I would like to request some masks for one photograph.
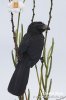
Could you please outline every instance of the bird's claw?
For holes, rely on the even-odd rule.
[[[40,59],[42,64],[44,61],[44,57],[41,57]]]

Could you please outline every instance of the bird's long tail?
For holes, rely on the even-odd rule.
[[[24,91],[25,93],[26,86],[28,82],[28,80],[30,68],[27,68],[26,65],[26,63],[25,65],[22,61],[21,63],[19,63],[16,65],[16,69],[12,77],[8,87],[8,91],[12,94],[18,96],[23,95]]]

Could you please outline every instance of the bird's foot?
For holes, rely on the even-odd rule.
[[[41,57],[40,59],[42,64],[44,61],[44,57]]]

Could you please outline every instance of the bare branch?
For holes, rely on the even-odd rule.
[[[16,37],[16,32],[15,34],[14,27],[15,27],[14,24],[13,17],[13,13],[11,11],[11,20],[12,26],[13,38],[15,46],[16,55],[18,58],[18,49]]]
[[[48,26],[49,27],[51,21],[52,15],[51,16],[52,12],[53,2],[53,0],[51,0],[51,4],[49,14]],[[45,46],[46,44],[47,36],[48,30],[46,30],[45,39]]]
[[[32,11],[33,13],[32,17],[31,22],[33,22],[35,14],[35,0],[33,0],[33,7]]]

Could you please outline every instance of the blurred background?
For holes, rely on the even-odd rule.
[[[66,0],[54,0],[53,3],[52,20],[50,25],[50,29],[52,29],[48,32],[47,47],[48,49],[51,45],[52,37],[54,37],[55,45],[54,44],[53,61],[51,75],[52,80],[53,80],[51,93],[55,94],[56,95],[61,95],[66,96],[66,44],[66,11]],[[3,100],[18,100],[18,97],[14,96],[9,93],[8,94],[7,88],[12,75],[15,69],[12,61],[11,52],[14,47],[11,25],[10,17],[11,18],[8,6],[9,1],[7,0],[1,0],[0,3],[0,99]],[[36,0],[35,17],[35,21],[41,21],[47,24],[48,18],[49,16],[48,11],[49,13],[50,4],[50,0]],[[31,21],[32,16],[32,12],[33,2],[32,0],[26,0],[24,8],[22,12],[21,18],[21,22],[24,26],[24,35],[27,31],[27,28]],[[35,98],[37,95],[38,83],[36,77],[36,72],[35,67],[33,67],[30,72],[29,82],[28,83],[27,88],[29,88],[31,93],[31,100],[36,100],[36,98]],[[14,17],[15,24],[16,26],[17,20],[17,14],[15,14],[15,19]],[[37,66],[40,67],[41,62],[38,62]],[[50,100],[56,100],[56,98],[50,98]]]

